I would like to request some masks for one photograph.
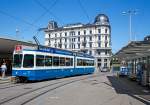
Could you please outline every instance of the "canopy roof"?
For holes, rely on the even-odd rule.
[[[140,58],[141,57],[150,56],[150,41],[131,41],[130,43],[117,52],[114,56],[119,58],[122,59],[127,59],[125,60],[129,59]]]
[[[5,38],[0,37],[0,54],[12,54],[14,50],[15,46],[15,45],[19,44],[22,45],[26,45],[31,46],[36,45],[30,42],[27,42],[13,39]]]

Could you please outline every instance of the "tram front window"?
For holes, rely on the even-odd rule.
[[[22,58],[22,54],[15,54],[14,57],[13,63],[13,67],[20,68],[21,66]]]
[[[23,67],[28,68],[30,68],[34,66],[34,55],[29,54],[25,54],[24,57],[23,63]]]

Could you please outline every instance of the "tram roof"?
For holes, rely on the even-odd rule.
[[[60,54],[67,55],[71,55],[71,56],[75,55],[79,57],[85,57],[90,58],[94,58],[94,57],[88,54],[86,54],[82,52],[77,52],[64,49],[57,48],[44,46],[39,46],[39,49],[36,49],[36,51],[46,52],[51,53]],[[35,49],[34,48],[34,50],[35,50]]]
[[[125,60],[129,59],[140,58],[141,57],[150,56],[150,41],[132,41],[129,43],[117,52],[114,56],[115,57],[117,57],[121,59],[127,59]]]

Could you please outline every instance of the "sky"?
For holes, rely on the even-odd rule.
[[[105,14],[109,17],[111,28],[112,48],[112,52],[115,53],[119,50],[124,46],[128,44],[129,40],[129,15],[123,15],[122,12],[131,10],[133,11],[137,11],[137,13],[133,15],[132,16],[132,40],[143,40],[145,36],[150,35],[150,0],[0,0],[0,37],[11,38],[28,41],[33,41],[33,36],[36,35],[39,40],[41,44],[44,44],[44,32],[42,31],[38,32],[38,29],[47,27],[49,21],[54,20],[56,21],[59,26],[62,26],[68,24],[81,22],[82,24],[93,23],[95,18],[98,14]]]

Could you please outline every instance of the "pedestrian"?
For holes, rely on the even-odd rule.
[[[3,63],[1,66],[2,78],[5,78],[5,74],[7,69],[6,64],[7,63]]]

